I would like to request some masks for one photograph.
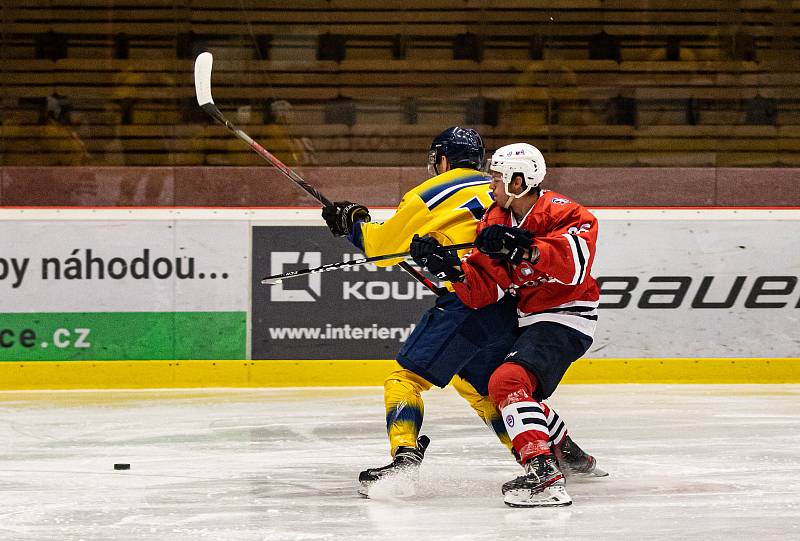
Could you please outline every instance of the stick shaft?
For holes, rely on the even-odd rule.
[[[247,144],[261,157],[275,167],[288,178],[325,206],[329,206],[333,203],[276,157],[248,135],[228,120],[214,103],[211,93],[211,73],[213,62],[213,57],[209,52],[199,54],[195,62],[195,86],[198,103],[204,111]],[[398,263],[399,267],[439,296],[443,295],[443,290],[437,286],[429,279],[406,262]]]
[[[250,137],[247,133],[237,127],[223,116],[215,104],[208,103],[201,106],[209,115],[227,128],[240,139],[246,143],[261,157],[275,167],[288,178],[325,206],[333,204],[314,187],[310,185],[294,171],[288,167],[276,157],[257,142]]]
[[[266,277],[261,280],[261,284],[276,284],[287,278],[292,278],[301,277],[313,274],[331,271],[346,267],[360,265],[383,260],[406,256],[408,254],[402,253],[388,254],[384,256],[380,256],[368,258],[361,258],[340,262],[323,265],[319,267],[295,270],[280,274]]]
[[[447,290],[438,286],[432,281],[404,260],[397,264],[399,267],[417,281],[423,284],[427,288],[433,292],[438,296],[441,296],[445,294]]]
[[[285,279],[307,276],[313,274],[331,271],[351,266],[355,266],[380,261],[405,257],[411,255],[407,252],[403,252],[356,259],[328,264],[313,268],[301,269],[280,274],[265,277],[261,281],[262,284],[276,284]],[[454,245],[442,246],[440,251],[451,251],[465,249],[473,247],[474,243],[463,243]],[[436,289],[442,289],[437,286],[431,282]],[[406,265],[410,266],[407,262],[403,261]]]
[[[254,140],[245,132],[237,127],[224,116],[214,102],[211,90],[211,78],[213,63],[213,55],[209,52],[204,52],[196,57],[194,71],[194,79],[196,95],[198,103],[203,110],[218,122],[224,126],[240,139],[246,143],[261,157],[270,163],[291,180],[324,205],[331,205],[330,201],[295,172],[284,164],[276,157]]]

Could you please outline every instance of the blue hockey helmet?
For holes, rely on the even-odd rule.
[[[438,164],[441,156],[446,156],[451,168],[461,167],[479,170],[484,166],[485,147],[481,136],[473,129],[455,126],[447,129],[434,138],[430,147],[428,158],[428,171],[431,176],[441,174],[438,170]]]

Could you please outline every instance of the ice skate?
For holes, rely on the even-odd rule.
[[[538,455],[524,465],[526,474],[503,484],[502,489],[505,504],[511,507],[529,507],[562,506],[570,505],[572,501],[565,489],[565,483],[563,474],[558,468],[553,455]]]
[[[553,446],[553,451],[559,466],[566,477],[569,478],[604,477],[610,474],[597,467],[595,458],[584,451],[567,435],[562,442],[557,446]]]
[[[402,497],[413,496],[416,491],[416,484],[418,480],[418,472],[426,449],[430,442],[429,438],[423,435],[419,437],[416,447],[398,447],[395,453],[393,461],[386,466],[364,470],[359,475],[359,494],[368,498],[371,487],[380,481],[391,479],[396,481],[396,485],[392,491],[392,495]]]

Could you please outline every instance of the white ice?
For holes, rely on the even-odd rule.
[[[800,540],[800,385],[749,386],[563,385],[551,402],[567,422],[575,440],[596,457],[610,477],[567,483],[574,505],[562,508],[516,509],[503,505],[499,486],[522,471],[461,399],[451,390],[427,392],[424,431],[432,440],[421,471],[421,491],[413,500],[363,499],[356,494],[358,470],[388,463],[381,388],[318,389],[60,392],[0,392],[0,540],[401,540],[405,541],[594,539]],[[113,463],[131,463],[131,471],[114,471]]]

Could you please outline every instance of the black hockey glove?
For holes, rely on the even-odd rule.
[[[327,205],[322,208],[322,217],[323,217],[334,236],[345,236],[352,233],[355,222],[359,221],[366,222],[370,222],[370,217],[368,208],[362,205],[346,201],[335,202],[331,205]]]
[[[531,249],[533,241],[533,237],[531,233],[522,229],[495,224],[487,227],[480,232],[477,237],[475,243],[476,248],[481,252],[486,254],[495,259],[503,259],[514,264],[519,264],[524,258],[527,249]]]
[[[452,282],[459,282],[463,280],[464,274],[460,267],[461,260],[456,253],[441,250],[441,244],[435,239],[427,235],[420,237],[415,234],[410,245],[410,253],[413,260],[420,266],[426,269],[438,278]]]

